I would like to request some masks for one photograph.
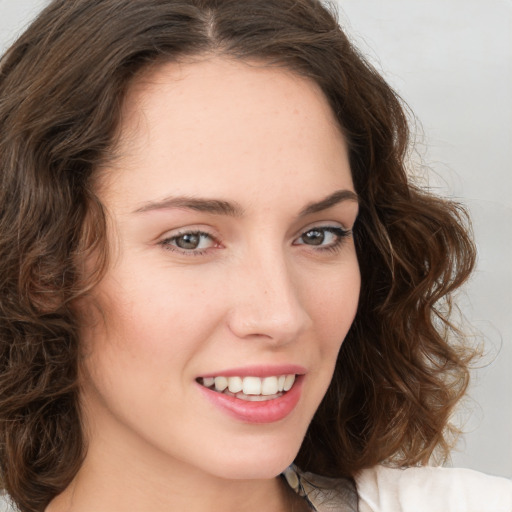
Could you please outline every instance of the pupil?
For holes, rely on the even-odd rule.
[[[176,239],[176,245],[183,249],[195,249],[198,247],[200,240],[200,235],[196,234],[186,234]]]
[[[323,232],[319,230],[311,230],[304,235],[304,241],[309,244],[312,245],[320,245],[324,242],[325,236],[324,232]]]

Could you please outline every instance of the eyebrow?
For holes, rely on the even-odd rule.
[[[177,197],[169,197],[159,201],[153,202],[149,202],[134,211],[134,213],[140,213],[157,210],[178,208],[183,209],[187,209],[221,215],[226,215],[236,217],[240,217],[244,215],[244,210],[238,203],[215,199],[205,199],[186,196],[181,196]]]
[[[350,190],[345,189],[343,190],[339,190],[319,201],[310,203],[300,212],[299,217],[303,217],[309,215],[328,209],[342,202],[347,201],[353,201],[359,203],[358,197],[356,193]]]
[[[151,211],[177,208],[182,209],[186,209],[220,215],[225,215],[235,217],[242,217],[244,214],[244,209],[236,202],[232,202],[216,199],[198,198],[187,196],[180,196],[176,197],[169,197],[159,201],[149,202],[136,209],[133,213],[143,213]],[[328,209],[344,201],[354,201],[358,203],[358,197],[356,193],[350,190],[339,190],[319,201],[310,203],[298,213],[300,218],[309,215]]]

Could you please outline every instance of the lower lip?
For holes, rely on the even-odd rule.
[[[247,401],[218,392],[217,392],[198,384],[200,390],[209,401],[237,420],[249,423],[269,423],[276,422],[285,418],[291,413],[297,404],[301,395],[303,376],[297,376],[293,386],[288,392],[284,393],[281,397],[264,401]]]

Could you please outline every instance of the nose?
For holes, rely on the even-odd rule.
[[[300,274],[295,275],[283,254],[278,254],[278,251],[264,253],[260,251],[258,255],[253,257],[247,262],[239,265],[232,282],[232,306],[229,314],[228,323],[231,330],[237,337],[245,339],[252,338],[260,338],[279,345],[287,344],[295,339],[311,325],[311,319],[302,302],[304,290],[301,284]]]

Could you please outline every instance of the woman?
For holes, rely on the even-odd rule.
[[[511,482],[473,473],[426,468],[386,469],[382,464],[404,468],[428,463],[434,453],[444,456],[450,447],[449,414],[466,389],[470,354],[449,322],[450,294],[464,282],[474,265],[474,251],[460,206],[428,195],[409,184],[404,165],[408,133],[404,112],[393,92],[348,42],[332,15],[315,0],[185,0],[54,0],[5,55],[0,73],[1,181],[0,249],[2,296],[0,395],[1,469],[4,486],[21,511],[300,510],[435,510],[455,499],[448,510],[507,510],[511,500]]]

